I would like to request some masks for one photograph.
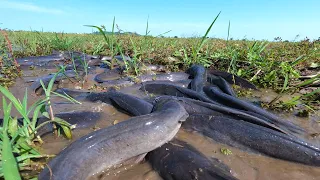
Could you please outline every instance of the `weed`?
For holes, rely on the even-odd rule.
[[[45,93],[45,98],[40,100],[35,103],[28,109],[27,104],[28,101],[27,90],[21,103],[11,92],[2,86],[0,86],[0,91],[3,95],[3,106],[4,114],[3,127],[0,128],[0,146],[2,146],[1,157],[3,162],[0,166],[0,177],[4,177],[7,179],[19,179],[20,176],[16,169],[23,170],[28,169],[33,163],[32,159],[38,158],[49,157],[48,155],[41,155],[37,150],[35,142],[43,143],[41,139],[37,134],[37,130],[48,123],[53,123],[56,131],[58,126],[61,128],[67,138],[72,138],[70,124],[63,120],[54,116],[50,98],[52,93],[73,102],[80,103],[69,97],[51,91],[55,79],[58,74],[64,71],[62,68],[50,81],[47,87],[40,81]],[[10,114],[12,105],[13,105],[22,117],[21,122],[16,118],[12,118]],[[39,113],[50,119],[50,120],[40,124],[37,123]],[[29,115],[32,111],[34,113],[30,120]],[[5,97],[10,100],[9,106],[7,103]]]

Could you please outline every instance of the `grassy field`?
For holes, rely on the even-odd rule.
[[[34,136],[36,129],[34,122],[40,112],[44,115],[51,116],[53,112],[45,112],[42,107],[50,105],[50,90],[52,85],[47,87],[46,96],[44,100],[32,107],[37,113],[33,115],[34,119],[28,119],[29,110],[25,107],[27,96],[21,103],[2,86],[11,86],[16,78],[22,74],[15,62],[15,58],[30,56],[50,55],[54,50],[67,51],[78,51],[93,55],[105,55],[109,56],[120,55],[127,55],[132,57],[132,62],[127,62],[128,73],[135,75],[143,73],[140,68],[141,63],[164,64],[168,70],[177,71],[183,71],[193,64],[201,64],[208,68],[223,70],[237,75],[248,80],[260,88],[269,88],[277,91],[280,95],[298,92],[303,88],[307,91],[286,102],[269,107],[286,109],[290,109],[301,103],[312,110],[319,107],[319,97],[320,89],[308,86],[320,79],[320,75],[304,80],[299,80],[301,76],[318,74],[320,65],[320,40],[312,41],[308,39],[294,42],[284,41],[278,38],[272,42],[264,41],[243,40],[220,39],[208,38],[207,36],[214,22],[214,20],[204,36],[189,38],[168,38],[161,35],[155,37],[149,35],[148,25],[145,35],[125,34],[115,33],[115,22],[113,24],[111,33],[102,33],[107,29],[103,27],[95,27],[101,34],[72,34],[29,31],[1,31],[0,40],[0,78],[1,92],[12,102],[8,104],[4,98],[3,103],[5,118],[4,125],[0,130],[2,155],[7,152],[7,156],[1,159],[12,158],[10,152],[14,152],[19,155],[18,164],[14,162],[10,165],[0,164],[0,177],[6,176],[5,170],[8,177],[19,176],[16,165],[22,170],[25,163],[30,165],[30,158],[43,158],[33,147],[33,142],[39,138]],[[11,105],[18,109],[25,121],[25,127],[19,127],[15,119],[10,116]],[[21,154],[21,150],[28,148],[32,150],[26,154]],[[5,149],[8,145],[10,139],[13,149]],[[67,125],[61,123],[65,131],[69,132]],[[247,92],[240,92],[239,95],[245,95]]]
[[[135,69],[131,72],[137,74],[141,73],[137,68],[140,63],[149,63],[166,65],[167,68],[174,71],[180,70],[184,70],[194,63],[202,64],[208,67],[227,71],[249,80],[257,86],[267,88],[271,88],[279,92],[286,92],[301,83],[298,79],[301,74],[306,74],[307,68],[316,69],[320,63],[320,41],[311,41],[307,39],[295,42],[281,41],[281,39],[271,42],[266,41],[238,40],[227,40],[202,37],[186,38],[170,38],[149,36],[147,32],[144,36],[121,34],[116,35],[111,33],[102,35],[100,34],[72,34],[24,31],[7,31],[7,35],[11,42],[12,46],[12,53],[15,58],[29,56],[49,55],[54,50],[64,50],[80,51],[88,54],[99,55],[106,55],[110,56],[123,54],[132,57],[134,61],[130,64],[129,68]],[[3,68],[1,74],[6,74],[12,71],[12,62],[6,62],[3,57],[8,53],[8,43],[4,36],[0,36],[0,42],[2,58],[0,61]],[[1,76],[0,83],[7,83],[8,80]],[[12,74],[13,79],[16,76]]]
[[[320,63],[320,41],[311,41],[307,39],[299,42],[284,42],[280,41],[274,42],[242,40],[229,40],[215,39],[207,38],[204,44],[199,48],[201,38],[170,38],[146,36],[122,35],[109,35],[112,42],[107,43],[102,35],[84,34],[71,34],[21,31],[8,31],[7,33],[12,45],[13,56],[17,58],[20,57],[45,55],[49,55],[54,50],[68,50],[79,51],[95,55],[118,55],[121,53],[135,58],[137,62],[151,63],[167,65],[171,69],[178,69],[182,70],[194,63],[199,63],[209,67],[228,71],[253,81],[256,85],[278,89],[283,87],[285,77],[289,74],[289,81],[294,80],[302,69]],[[5,55],[7,48],[7,43],[3,36],[0,37],[1,54]]]

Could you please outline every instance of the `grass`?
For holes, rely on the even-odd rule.
[[[54,50],[64,50],[77,51],[95,55],[105,55],[113,57],[116,55],[130,56],[132,61],[123,61],[128,74],[137,75],[143,73],[140,68],[143,63],[151,63],[164,65],[170,70],[184,70],[193,64],[201,64],[209,68],[214,68],[230,72],[251,81],[253,83],[259,87],[273,89],[280,93],[287,93],[299,87],[294,86],[298,83],[303,83],[298,79],[302,70],[311,65],[320,63],[320,40],[311,41],[307,38],[301,41],[283,41],[278,37],[273,41],[257,41],[244,39],[240,40],[233,40],[230,36],[231,24],[229,20],[226,36],[226,40],[207,37],[214,25],[220,14],[220,12],[213,20],[206,32],[201,38],[166,38],[162,36],[166,32],[157,36],[150,36],[149,19],[147,21],[145,35],[141,36],[124,32],[116,23],[115,17],[113,20],[110,33],[104,33],[109,30],[105,26],[85,25],[85,26],[97,29],[100,34],[75,34],[21,31],[7,31],[7,36],[0,37],[0,46],[13,54],[12,58],[28,56],[48,55]],[[12,73],[12,68],[16,68],[10,57],[5,56],[9,53],[2,51],[0,55],[3,68],[0,77],[0,83],[10,86],[13,80],[17,75]],[[108,63],[112,66],[120,63],[114,59]],[[12,48],[5,48],[8,44],[8,38],[12,45]],[[77,72],[76,66],[74,69]]]
[[[37,144],[43,143],[40,136],[36,135],[38,129],[48,123],[53,123],[56,135],[60,134],[61,130],[69,140],[72,137],[70,124],[62,119],[55,117],[51,104],[51,93],[66,99],[72,102],[78,102],[71,98],[51,91],[54,82],[57,75],[63,72],[65,67],[56,73],[46,88],[42,81],[40,82],[45,93],[45,97],[36,102],[29,108],[27,107],[28,97],[26,92],[22,101],[18,100],[14,96],[9,90],[2,86],[0,86],[0,91],[3,96],[3,108],[4,112],[3,125],[0,129],[0,134],[1,142],[0,140],[1,151],[0,155],[1,159],[0,168],[0,178],[4,177],[6,179],[21,179],[20,171],[21,172],[28,170],[33,170],[32,167],[35,159],[50,157],[51,156],[41,154],[37,149]],[[22,122],[18,124],[18,119],[11,116],[11,111],[13,105],[22,117]],[[40,124],[37,123],[39,113],[48,118],[50,120]],[[6,98],[10,100],[10,104],[7,104]],[[33,114],[32,118],[28,118],[31,113]]]

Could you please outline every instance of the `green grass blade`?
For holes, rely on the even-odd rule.
[[[297,59],[296,57],[296,60],[291,63],[291,66],[295,66],[302,62],[306,60],[305,58],[304,60],[304,55],[300,55]]]
[[[7,131],[8,129],[8,122],[10,118],[10,115],[12,104],[7,105],[7,103],[4,97],[3,98],[3,104],[4,118],[3,122],[2,141],[2,149],[1,153],[2,159],[2,170],[5,179],[10,180],[19,180],[21,179],[18,167],[17,162],[13,154],[12,147]]]
[[[22,112],[23,114],[23,109],[21,103],[15,98],[11,92],[2,86],[0,84],[0,92],[9,99],[20,113]]]
[[[71,102],[79,104],[83,104],[82,103],[76,100],[70,96],[68,94],[64,93],[65,95],[60,94],[56,92],[52,91],[53,94],[62,98],[69,100]]]
[[[56,73],[55,74],[51,80],[50,81],[47,88],[47,92],[50,93],[56,78],[61,72],[65,71],[65,67],[64,67],[61,69]]]
[[[148,15],[146,29],[145,35],[146,37],[149,33],[148,27],[149,29],[149,22],[148,24],[149,19],[149,15]]]
[[[230,30],[230,21],[229,19],[228,29],[227,40],[227,44],[229,40]]]
[[[207,36],[209,33],[214,23],[215,23],[221,12],[222,11],[220,11],[211,24],[207,30],[205,34],[202,38],[202,40],[201,40],[197,50],[197,52],[199,52],[203,45]]]
[[[317,93],[320,93],[320,88],[318,88],[313,91],[309,93],[303,95],[301,96],[305,98],[306,97],[308,97],[314,95]]]
[[[4,131],[3,133],[3,137],[2,156],[2,160],[3,164],[2,164],[4,176],[5,179],[10,180],[19,180],[21,179],[18,167],[17,162],[12,152],[12,147],[10,141],[10,140],[6,131]]]
[[[85,25],[83,26],[92,27],[98,29],[98,30],[103,36],[105,40],[105,41],[109,47],[109,39],[106,35],[104,31],[102,30],[103,29],[97,26],[91,25]]]
[[[168,30],[170,31],[167,31],[156,36],[157,37],[163,36],[164,35],[172,31],[173,30]]]
[[[34,111],[31,124],[34,130],[35,127],[36,129],[36,125],[39,113],[41,109],[42,108],[46,105],[44,104],[40,104],[42,105],[37,106]]]
[[[22,106],[24,110],[24,112],[27,112],[27,98],[28,100],[27,88],[26,88],[24,97],[22,102]]]
[[[287,88],[289,80],[289,75],[288,72],[285,76],[285,79],[282,90],[280,91],[282,92]]]
[[[320,74],[318,74],[318,75],[310,79],[304,81],[296,86],[296,88],[297,88],[309,85],[318,80],[319,80],[320,76]]]
[[[17,161],[19,162],[23,161],[27,159],[36,158],[50,157],[54,157],[54,155],[42,155],[38,154],[40,155],[24,155],[17,157]]]

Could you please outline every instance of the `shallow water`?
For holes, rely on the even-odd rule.
[[[217,143],[208,138],[202,136],[196,133],[189,133],[181,129],[176,137],[181,140],[185,141],[197,148],[201,152],[210,158],[217,158],[230,167],[232,174],[239,179],[248,180],[260,180],[287,179],[296,180],[294,179],[314,180],[320,177],[320,167],[313,167],[272,158],[256,154],[248,153],[226,145]],[[47,154],[56,154],[69,144],[82,136],[100,128],[106,127],[130,118],[127,114],[120,112],[112,106],[101,102],[92,103],[83,101],[81,105],[68,103],[67,101],[58,97],[52,98],[54,112],[57,113],[63,112],[82,111],[102,112],[102,116],[95,126],[85,129],[78,129],[73,131],[73,140],[67,140],[63,137],[55,137],[51,135],[43,137],[44,143],[41,147],[43,152]],[[116,180],[125,180],[129,179],[144,180],[159,180],[161,178],[151,167],[146,161],[139,164],[125,166],[102,174],[99,178],[95,177],[89,179]],[[53,68],[52,70],[25,70],[23,77],[17,79],[16,84],[9,89],[18,99],[23,99],[26,87],[28,90],[28,105],[29,107],[40,98],[29,89],[31,83],[28,81],[55,71]],[[295,116],[290,113],[285,113],[275,112],[280,116],[299,125],[307,130],[308,134],[304,138],[315,144],[320,145],[320,136],[316,134],[320,132],[320,125],[318,116],[314,116],[307,118],[300,118]],[[99,68],[92,70],[87,78],[88,82],[84,84],[80,83],[70,83],[70,81],[66,80],[59,84],[59,87],[64,87],[76,89],[85,90],[95,85],[94,78],[95,74],[103,73],[103,69]],[[133,85],[133,86],[120,88],[119,91],[142,98],[147,98],[152,95],[146,93],[139,90],[140,85]],[[255,95],[263,101],[270,101],[277,95],[269,90],[262,90]],[[232,151],[232,155],[225,155],[220,152],[220,148],[227,148]],[[97,88],[92,91],[105,91],[105,89]],[[17,112],[13,110],[12,115],[18,116]]]

